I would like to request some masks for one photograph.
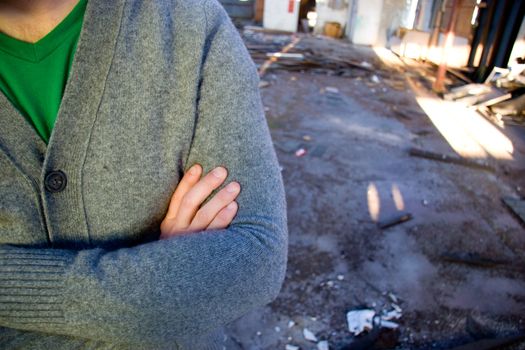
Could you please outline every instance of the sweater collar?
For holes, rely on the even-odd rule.
[[[14,108],[4,95],[0,94],[0,151],[4,154],[27,176],[39,184],[47,171],[66,166],[79,174],[89,141],[91,131],[97,112],[113,56],[122,16],[124,1],[89,0],[87,6],[77,48],[54,128],[47,147],[24,117]]]

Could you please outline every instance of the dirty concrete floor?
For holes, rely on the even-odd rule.
[[[414,87],[402,71],[385,67],[371,49],[358,48],[363,59],[382,69],[378,83],[373,83],[369,72],[360,72],[353,77],[340,77],[299,72],[271,71],[264,77],[271,84],[261,91],[268,121],[282,170],[287,195],[289,226],[289,260],[286,279],[279,297],[270,305],[254,311],[229,326],[227,334],[241,349],[284,349],[287,343],[305,349],[315,349],[317,345],[304,339],[303,328],[308,328],[321,340],[328,340],[331,349],[338,349],[355,341],[347,329],[346,312],[359,307],[373,308],[377,311],[391,310],[392,300],[388,293],[395,295],[402,310],[398,331],[389,333],[378,348],[418,349],[448,349],[485,336],[503,336],[525,330],[525,230],[500,202],[502,196],[518,196],[517,175],[523,165],[515,160],[514,167],[489,171],[413,157],[406,150],[415,147],[437,152],[454,152],[417,103]],[[444,260],[444,254],[476,254],[505,263],[495,266],[472,266]],[[386,229],[379,229],[376,223],[401,211],[411,212],[414,220]],[[525,154],[523,149],[515,146],[514,155],[517,160]],[[295,150],[303,148],[308,152],[302,157],[296,157]]]

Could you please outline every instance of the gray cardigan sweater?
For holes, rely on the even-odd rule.
[[[283,185],[261,105],[255,68],[229,18],[216,0],[89,0],[77,50],[54,130],[47,146],[4,96],[0,99],[0,348],[47,349],[96,348],[196,349],[204,346],[207,333],[276,298],[284,277],[287,254],[287,233]],[[169,200],[185,169],[196,163],[201,164],[206,172],[221,164],[229,170],[228,182],[236,179],[241,185],[238,214],[228,229],[195,233],[158,241],[159,225],[166,212]]]

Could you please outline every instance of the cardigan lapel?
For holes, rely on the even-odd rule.
[[[38,186],[49,169],[62,167],[65,162],[69,168],[78,170],[72,174],[73,180],[80,174],[81,167],[88,144],[90,135],[111,63],[121,21],[124,1],[89,0],[87,6],[76,52],[53,130],[47,147],[32,127],[3,94],[0,94],[0,153],[4,153],[17,168],[32,180]]]
[[[26,119],[11,103],[4,94],[0,93],[0,156],[2,152],[15,166],[19,170],[32,181],[34,185],[38,188],[39,179],[46,149],[45,143]]]
[[[71,175],[73,180],[80,180],[79,176],[82,168],[92,129],[103,92],[106,80],[111,64],[120,27],[124,1],[89,0],[87,6],[79,41],[69,77],[58,113],[56,122],[48,144],[42,175],[47,171],[63,167],[67,164],[68,168],[75,171]]]

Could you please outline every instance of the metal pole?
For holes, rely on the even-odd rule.
[[[445,41],[443,46],[441,58],[441,62],[439,66],[437,74],[435,83],[433,85],[433,91],[440,93],[444,92],[444,83],[447,67],[446,59],[450,50],[454,37],[454,29],[457,18],[459,8],[461,0],[452,0],[452,11],[450,20],[447,27],[447,32]]]

